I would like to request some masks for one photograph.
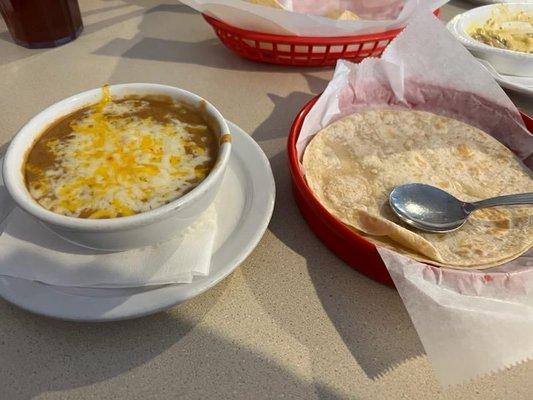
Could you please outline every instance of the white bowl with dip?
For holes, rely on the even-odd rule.
[[[102,89],[98,88],[77,94],[52,105],[31,119],[14,137],[6,153],[3,164],[3,177],[7,191],[19,207],[39,220],[45,226],[65,239],[85,247],[102,250],[119,251],[159,243],[183,231],[195,221],[212,203],[221,184],[231,151],[231,137],[225,120],[216,108],[196,94],[171,86],[146,83],[132,83],[109,86],[112,97],[119,98],[130,95],[164,95],[202,110],[214,134],[218,137],[220,146],[216,161],[206,178],[188,193],[160,207],[134,215],[117,218],[97,219],[80,218],[63,215],[50,211],[39,204],[32,196],[26,186],[24,172],[26,156],[35,142],[50,124],[67,115],[86,106],[97,103],[102,95]]]
[[[447,26],[451,33],[470,51],[477,57],[486,60],[500,73],[518,76],[533,76],[533,54],[494,47],[476,40],[469,35],[468,31],[472,25],[483,25],[492,15],[494,8],[500,6],[497,4],[475,8],[457,16],[449,22]],[[512,12],[525,11],[529,13],[533,13],[533,3],[506,3],[505,6]]]

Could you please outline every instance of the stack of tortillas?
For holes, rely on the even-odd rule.
[[[486,268],[502,264],[515,258],[527,251],[533,244],[533,206],[513,206],[490,208],[474,212],[466,224],[459,230],[443,234],[426,233],[404,226],[394,214],[388,203],[388,196],[394,187],[402,184],[416,182],[438,186],[464,201],[474,201],[495,196],[533,191],[533,181],[531,173],[511,151],[488,134],[463,122],[426,112],[390,109],[386,110],[366,110],[344,118],[319,131],[306,148],[303,158],[303,165],[308,185],[322,204],[334,215],[370,241],[433,264],[459,268]]]
[[[356,20],[360,19],[356,14],[349,10],[343,9],[332,9],[323,16],[328,18],[342,20]],[[283,9],[284,7],[276,0],[244,0],[250,3],[274,8]]]

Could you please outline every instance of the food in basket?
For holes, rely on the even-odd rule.
[[[393,188],[402,184],[414,182],[424,183],[439,187],[466,201],[474,201],[504,194],[533,191],[533,180],[530,172],[512,152],[488,134],[463,122],[427,112],[395,109],[381,110],[369,109],[346,117],[333,123],[316,134],[306,148],[303,158],[304,171],[309,186],[318,199],[332,214],[373,242],[434,264],[462,268],[487,268],[512,260],[527,251],[533,245],[533,206],[484,209],[474,212],[468,222],[458,231],[442,234],[425,233],[404,226],[389,207],[388,196]]]
[[[359,20],[360,18],[358,15],[349,10],[345,10],[337,9],[338,10],[333,10],[325,14],[324,16],[332,19],[345,20]]]
[[[199,110],[165,96],[129,96],[112,100],[106,87],[104,94],[98,103],[85,107],[59,119],[47,128],[29,151],[24,167],[26,185],[33,198],[44,208],[62,215],[84,218],[108,218],[129,216],[156,208],[176,199],[194,188],[206,177],[214,165],[218,152],[218,140]]]
[[[324,16],[328,18],[342,20],[356,20],[360,19],[356,14],[349,10],[343,9],[335,9],[326,13]],[[244,0],[253,4],[281,9],[285,8],[276,0]]]
[[[468,31],[471,37],[476,40],[491,46],[504,49],[528,53],[533,53],[533,12],[525,10],[512,12],[504,4],[494,8],[490,18],[484,24],[473,24]]]
[[[282,9],[284,7],[276,0],[245,0],[248,2],[254,4],[265,6]]]

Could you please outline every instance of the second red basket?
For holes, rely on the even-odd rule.
[[[390,42],[400,33],[402,28],[374,34],[336,37],[309,37],[278,35],[251,31],[238,28],[203,14],[204,18],[213,28],[215,32],[224,45],[242,57],[256,61],[275,64],[298,66],[323,66],[334,65],[339,59],[343,59],[358,62],[367,57],[379,57]],[[434,15],[439,14],[438,9]]]

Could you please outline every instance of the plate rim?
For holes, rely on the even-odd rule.
[[[133,297],[150,296],[156,292],[162,296],[169,297],[173,300],[161,302],[153,306],[147,306],[143,309],[135,308],[131,311],[117,314],[92,316],[84,310],[77,316],[60,311],[35,308],[31,302],[27,302],[12,293],[8,288],[10,284],[19,282],[34,290],[31,285],[38,285],[46,289],[40,295],[48,295],[47,291],[53,291],[54,295],[81,299],[87,296],[76,295],[55,290],[52,285],[12,277],[0,276],[0,297],[6,301],[26,311],[51,318],[70,321],[85,322],[105,322],[138,318],[171,308],[200,294],[215,286],[233,272],[255,249],[267,229],[273,213],[276,193],[275,181],[269,160],[257,142],[245,131],[233,122],[226,120],[231,132],[236,132],[236,141],[242,137],[248,148],[253,148],[253,156],[260,165],[259,172],[268,180],[269,184],[255,185],[252,177],[245,178],[252,181],[252,193],[245,192],[245,202],[258,190],[262,191],[261,195],[253,196],[258,199],[257,204],[262,203],[263,210],[262,214],[254,219],[254,234],[249,236],[249,241],[244,246],[240,245],[239,249],[229,262],[216,273],[205,277],[195,277],[197,285],[187,284],[166,285],[130,295],[110,297],[124,299],[123,304]],[[235,231],[242,231],[247,226],[241,222],[231,231],[217,252],[231,244],[231,237]],[[249,213],[245,206],[241,214]],[[203,284],[197,284],[203,280],[207,281]],[[100,297],[90,297],[91,301]],[[245,170],[247,176],[250,170]],[[118,289],[106,289],[112,291]]]

